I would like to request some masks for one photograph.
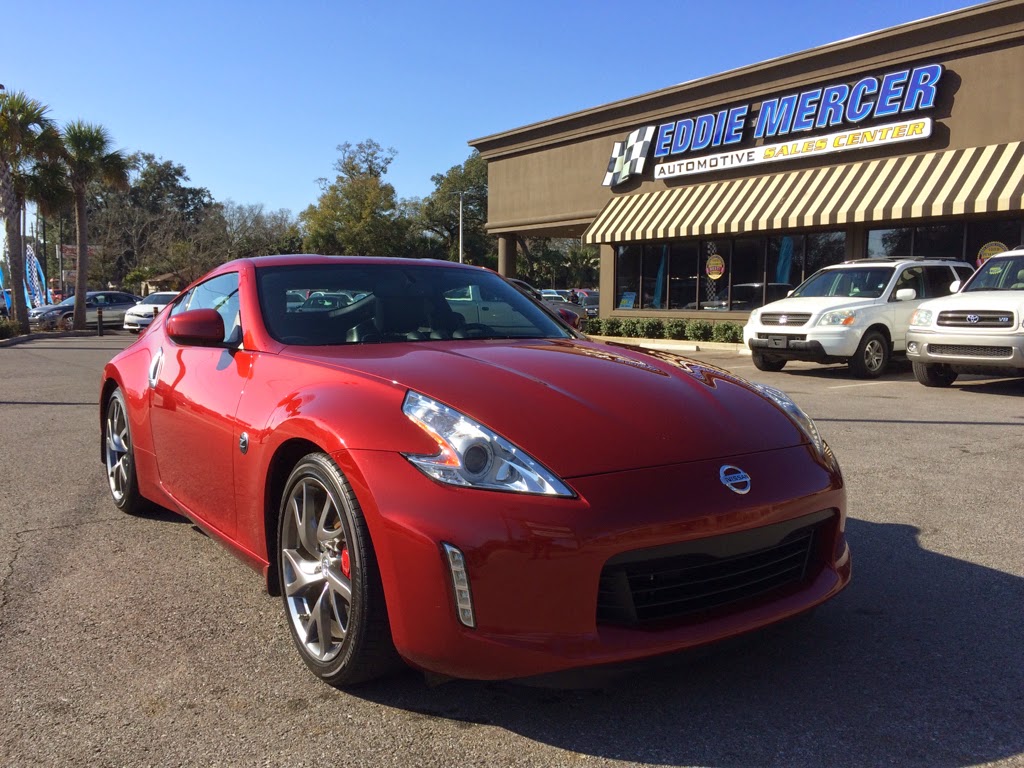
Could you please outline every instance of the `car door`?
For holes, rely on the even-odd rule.
[[[199,308],[215,309],[225,320],[225,337],[222,345],[213,347],[177,344],[165,336],[150,370],[150,423],[161,482],[168,493],[191,513],[227,535],[235,534],[235,518],[233,458],[239,447],[240,432],[235,418],[238,404],[251,369],[252,354],[240,347],[241,330],[238,324],[238,274],[233,272],[219,275],[198,285],[179,299],[171,309],[171,316]]]
[[[903,269],[897,279],[889,299],[890,307],[893,311],[892,322],[892,332],[893,350],[898,351],[905,350],[906,334],[912,314],[920,304],[927,296],[925,276],[925,266],[910,266]],[[903,289],[912,289],[916,292],[914,300],[897,301],[896,297],[898,292]]]

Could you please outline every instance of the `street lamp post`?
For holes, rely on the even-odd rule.
[[[464,191],[460,191],[459,194],[460,199],[459,216],[459,262],[463,263],[464,260],[463,255],[463,205]]]

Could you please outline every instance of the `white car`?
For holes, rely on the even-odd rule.
[[[123,328],[133,333],[138,333],[149,325],[157,314],[177,296],[178,292],[157,292],[147,296],[125,312]]]
[[[905,351],[906,331],[912,314],[924,300],[949,295],[953,282],[965,279],[974,269],[965,262],[937,259],[895,258],[872,258],[845,262],[823,268],[808,278],[785,298],[752,311],[744,328],[744,344],[751,350],[754,364],[759,370],[780,371],[789,360],[829,363],[846,362],[854,375],[863,378],[875,378],[883,374],[893,353]]]
[[[907,358],[912,361],[915,377],[925,386],[942,387],[951,385],[961,372],[993,375],[1024,376],[1024,248],[996,255],[983,263],[969,280],[953,295],[923,303],[912,316],[907,336]]]

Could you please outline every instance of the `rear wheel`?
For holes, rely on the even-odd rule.
[[[943,364],[925,364],[914,362],[912,365],[914,374],[917,381],[925,386],[932,387],[949,387],[958,377],[958,373],[947,365]]]
[[[279,512],[278,559],[280,586],[291,635],[303,661],[319,677],[333,686],[353,685],[385,674],[399,664],[392,644],[382,584],[369,532],[352,488],[335,463],[325,454],[314,452],[301,460],[287,480]]]
[[[782,370],[786,364],[787,360],[767,356],[762,353],[757,351],[752,351],[752,358],[754,365],[757,369],[762,371],[777,372]]]
[[[868,331],[863,337],[854,355],[849,361],[849,369],[859,378],[877,378],[884,373],[888,365],[890,357],[890,348],[889,343],[885,336],[878,331]]]

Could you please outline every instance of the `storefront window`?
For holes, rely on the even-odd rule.
[[[805,237],[801,235],[784,235],[780,237],[767,238],[767,258],[766,281],[771,295],[781,292],[783,296],[802,281],[802,266],[804,259],[804,245]],[[776,298],[769,297],[768,303]]]
[[[840,263],[846,259],[846,233],[842,231],[811,233],[806,236],[805,251],[803,266],[803,279],[805,279],[823,267]]]
[[[729,308],[733,310],[745,311],[765,305],[765,255],[764,238],[738,238],[733,242],[732,267]]]
[[[915,227],[912,255],[928,258],[944,258],[961,259],[963,255],[964,239],[964,226],[962,222],[950,223]]]
[[[696,306],[687,308],[718,310],[728,309],[728,289],[731,271],[731,241],[726,239],[701,241],[700,252],[701,263],[700,268],[700,289]]]
[[[669,279],[669,309],[682,309],[694,306],[696,301],[700,274],[698,243],[694,241],[672,243],[670,250]]]
[[[913,230],[909,227],[900,227],[900,228],[868,230],[867,243],[867,258],[875,258],[907,257],[911,255],[912,249]]]
[[[669,263],[669,247],[666,243],[658,245],[648,245],[644,246],[641,286],[641,308],[648,309],[667,309],[667,301],[669,277],[668,273]]]
[[[615,307],[625,309],[639,308],[642,247],[639,245],[619,246],[616,258],[616,282]]]
[[[1001,250],[1014,248],[1024,241],[1024,222],[1019,219],[1008,219],[1010,220],[970,222],[967,226],[966,248],[965,261],[978,266],[982,260]]]

